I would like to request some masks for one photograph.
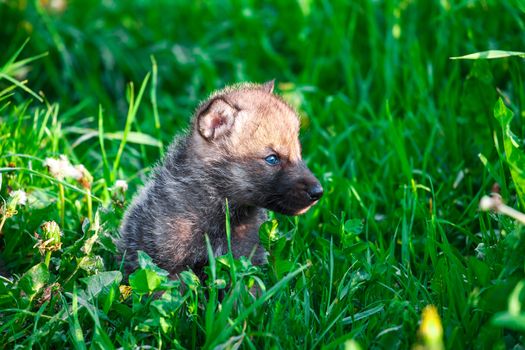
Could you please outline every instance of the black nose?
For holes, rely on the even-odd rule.
[[[308,188],[307,192],[309,197],[312,201],[315,201],[321,198],[323,194],[323,190],[322,186],[318,183],[315,184]]]

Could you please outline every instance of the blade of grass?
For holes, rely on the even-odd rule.
[[[164,146],[162,142],[161,128],[159,115],[158,110],[157,96],[158,74],[158,70],[157,63],[153,55],[150,56],[152,67],[152,82],[150,90],[150,97],[153,109],[154,120],[155,122],[155,127],[157,131],[157,136],[159,143],[158,148],[159,146],[159,153],[162,158],[164,151]]]
[[[0,73],[0,79],[5,79],[17,86],[19,88],[25,91],[34,97],[40,102],[44,102],[44,100],[37,94],[25,85],[28,81],[23,81],[21,82],[3,73]]]
[[[101,105],[99,105],[98,114],[98,133],[99,143],[101,151],[103,163],[103,170],[105,179],[109,180],[111,176],[110,173],[110,168],[106,152],[104,141],[104,119],[103,110]],[[108,187],[107,180],[104,185],[104,191],[107,198],[109,198]],[[109,186],[113,186],[112,182]]]
[[[78,298],[76,284],[72,294],[72,299],[71,310],[72,314],[69,318],[70,332],[70,336],[74,347],[78,350],[85,350],[86,346],[83,331],[79,321],[78,314],[79,310],[78,303]]]
[[[13,172],[20,171],[29,173],[33,175],[36,175],[56,184],[60,184],[67,188],[84,195],[85,196],[91,196],[92,199],[98,202],[102,203],[102,200],[99,198],[82,189],[72,185],[64,181],[56,179],[52,177],[34,170],[33,169],[18,167],[11,168],[0,168],[0,173],[9,172]]]
[[[459,60],[464,59],[462,60],[491,59],[495,59],[511,57],[515,56],[525,58],[525,52],[512,51],[496,50],[490,50],[486,51],[478,52],[461,56],[450,57],[451,60]]]
[[[225,224],[227,240],[228,248],[228,257],[230,265],[230,272],[232,280],[232,285],[235,285],[237,280],[235,264],[231,245],[231,234],[230,217],[230,213],[229,208],[228,199],[226,199],[225,204]]]
[[[10,66],[12,66],[16,59],[20,54],[23,50],[27,44],[29,42],[30,38],[27,38],[24,42],[18,49],[7,61],[2,67],[0,70],[0,73],[7,73],[8,70]]]
[[[135,103],[133,85],[131,82],[129,86],[130,99],[128,112],[124,131],[122,139],[113,165],[113,169],[111,173],[111,181],[113,184],[116,180],[116,177],[123,151],[127,141],[127,138],[134,120],[149,78],[150,74],[148,73],[144,79],[141,86]]]

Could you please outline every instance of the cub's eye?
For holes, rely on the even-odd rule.
[[[270,155],[263,159],[267,162],[266,163],[272,166],[274,166],[279,165],[281,161],[279,157],[277,155],[273,154],[271,155]]]

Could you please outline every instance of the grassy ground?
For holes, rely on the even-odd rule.
[[[2,273],[0,288],[0,347],[85,348],[132,348],[136,345],[173,348],[372,348],[505,348],[524,343],[525,319],[524,228],[510,218],[478,211],[480,197],[497,188],[508,205],[525,210],[525,158],[523,151],[525,132],[524,60],[518,56],[492,60],[449,60],[453,56],[491,49],[524,50],[525,12],[519,1],[488,1],[278,1],[264,5],[250,1],[213,2],[129,1],[55,1],[9,1],[0,3],[0,195],[2,199],[0,250]],[[207,281],[200,281],[189,271],[180,276],[187,286],[169,280],[145,257],[130,281],[132,291],[123,284],[114,244],[123,210],[173,137],[182,131],[198,102],[215,89],[237,81],[264,81],[276,78],[279,93],[301,110],[304,159],[325,186],[325,198],[307,214],[294,219],[274,214],[261,230],[261,237],[270,252],[269,265],[255,268],[246,260],[232,261],[227,255],[211,262]],[[44,160],[62,156],[86,168],[81,181],[52,177]],[[255,282],[266,292],[256,299],[247,292]],[[60,225],[60,238],[48,234],[51,219]],[[129,183],[128,191],[114,187],[118,179]],[[19,190],[25,191],[28,200],[24,203]],[[517,117],[508,121],[511,109]]]

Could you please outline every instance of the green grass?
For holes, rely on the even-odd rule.
[[[277,1],[264,5],[253,1],[210,2],[134,1],[110,2],[65,2],[65,10],[51,10],[44,1],[0,3],[0,173],[1,218],[0,261],[0,348],[130,348],[145,346],[168,348],[353,348],[433,348],[421,328],[422,310],[428,305],[436,305],[443,329],[442,339],[446,348],[510,348],[524,342],[525,229],[508,217],[478,211],[479,200],[497,184],[506,203],[523,211],[525,115],[524,62],[521,56],[487,60],[449,60],[453,57],[488,50],[524,51],[525,11],[518,1],[413,2],[409,1]],[[211,260],[206,281],[187,271],[173,282],[144,255],[140,267],[125,284],[114,244],[123,211],[175,134],[181,134],[198,102],[216,89],[237,81],[265,81],[276,78],[277,91],[301,111],[303,157],[325,187],[325,197],[304,216],[291,218],[274,214],[261,230],[261,240],[270,253],[268,264],[260,267],[226,256]],[[73,165],[83,164],[93,177],[91,187],[70,179],[56,180],[44,165],[45,159],[66,155]],[[60,249],[51,252],[42,224],[53,219],[61,226]],[[20,188],[28,194],[26,205],[15,205],[12,194]],[[113,187],[120,178],[130,185],[126,192]],[[257,284],[263,293],[255,297],[248,292]]]

